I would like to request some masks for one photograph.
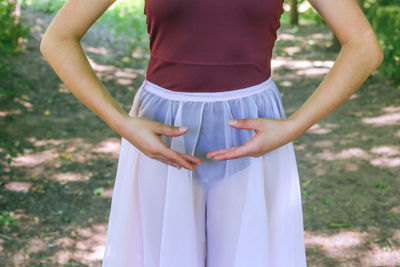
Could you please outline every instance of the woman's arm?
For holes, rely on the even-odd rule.
[[[347,100],[362,84],[369,76],[381,63],[383,59],[383,52],[379,44],[374,32],[359,6],[355,0],[308,0],[312,6],[316,9],[338,38],[342,46],[334,64],[328,73],[318,87],[302,106],[287,119],[292,122],[292,135],[291,139],[295,139],[304,133],[309,128],[317,122],[329,114]]]
[[[224,160],[247,156],[257,157],[296,139],[309,129],[313,125],[329,114],[349,98],[381,63],[383,59],[383,53],[374,32],[359,6],[355,0],[308,0],[335,33],[342,46],[334,64],[323,80],[313,93],[301,107],[286,120],[279,120],[266,118],[244,119],[237,119],[235,124],[231,124],[232,127],[240,129],[255,129],[255,136],[242,146],[209,152],[207,157],[213,157],[214,160]]]
[[[79,42],[90,27],[116,0],[68,0],[50,24],[43,37],[40,46],[40,51],[51,66],[70,91],[85,105],[109,125],[112,129],[123,137],[149,157],[179,168],[183,167],[190,170],[202,162],[199,158],[172,150],[161,140],[160,135],[178,136],[186,133],[187,128],[182,130],[175,126],[169,126],[144,118],[130,117],[114,99],[100,81],[91,66]]]
[[[50,65],[72,93],[83,103],[109,125],[115,132],[123,122],[123,117],[129,116],[112,97],[100,81],[91,66],[81,46],[80,41],[87,31],[92,25],[108,8],[116,0],[69,0],[54,18],[44,34],[40,44],[40,51]]]

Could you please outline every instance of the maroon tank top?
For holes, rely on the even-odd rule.
[[[211,92],[228,91],[256,85],[268,79],[271,74],[271,55],[280,25],[280,18],[283,11],[283,0],[145,0],[144,12],[146,16],[147,30],[149,37],[150,58],[146,72],[146,80],[172,91],[191,92]]]

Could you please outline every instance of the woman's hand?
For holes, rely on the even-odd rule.
[[[139,117],[132,117],[128,116],[119,128],[118,133],[133,145],[149,157],[171,165],[180,169],[182,166],[187,169],[193,171],[197,165],[202,163],[201,159],[193,156],[175,151],[169,148],[160,137],[160,135],[164,135],[173,137],[182,135],[186,133],[188,127],[178,127],[166,125],[147,118]],[[179,128],[183,128],[182,132]]]
[[[230,126],[239,129],[254,129],[255,133],[252,139],[251,139],[242,146],[225,149],[210,151],[207,155],[208,158],[213,157],[214,160],[224,160],[233,159],[246,156],[254,157],[258,157],[266,153],[290,142],[295,139],[293,134],[291,121],[269,118],[256,118],[252,119],[243,119],[229,120],[237,123],[230,123]]]

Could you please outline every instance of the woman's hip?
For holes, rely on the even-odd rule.
[[[240,146],[252,138],[254,134],[253,130],[249,129],[237,129],[232,127],[227,123],[231,119],[266,118],[286,119],[280,97],[280,92],[271,77],[268,80],[256,85],[232,91],[221,92],[193,93],[171,91],[145,80],[137,91],[130,113],[131,116],[144,117],[165,124],[173,126],[188,126],[188,131],[183,135],[184,147],[184,151],[179,152],[191,154],[195,156],[205,158],[209,151],[227,148],[234,146]],[[172,137],[162,136],[163,141],[171,148]]]

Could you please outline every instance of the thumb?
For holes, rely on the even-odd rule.
[[[253,118],[249,119],[233,119],[229,120],[229,123],[231,127],[242,129],[255,129],[258,127],[259,123],[259,118]]]
[[[186,133],[188,128],[185,126],[171,126],[163,124],[161,124],[157,132],[157,133],[168,136],[178,136],[183,134]]]

